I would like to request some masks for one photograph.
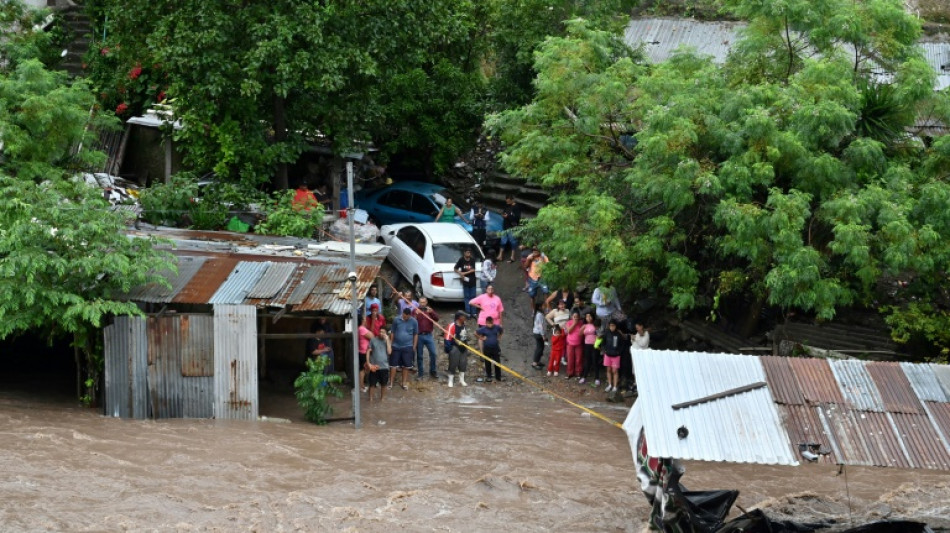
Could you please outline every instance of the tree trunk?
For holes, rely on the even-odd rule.
[[[747,338],[752,336],[756,331],[758,327],[762,309],[765,304],[765,296],[760,296],[749,306],[741,321],[738,333],[742,336]]]
[[[286,120],[285,99],[279,96],[275,96],[274,101],[274,142],[277,144],[285,142],[287,138],[287,129]],[[279,162],[277,166],[275,175],[272,182],[276,190],[284,190],[289,188],[288,169],[287,163],[283,162]]]

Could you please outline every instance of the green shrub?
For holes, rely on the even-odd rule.
[[[274,192],[274,198],[264,206],[265,220],[256,226],[255,233],[282,236],[289,236],[305,238],[312,238],[316,229],[321,225],[323,217],[323,210],[321,206],[306,210],[296,208],[293,202],[295,191],[291,190]]]
[[[342,376],[334,374],[324,374],[324,368],[333,362],[327,357],[307,358],[307,370],[301,373],[294,383],[297,399],[304,412],[306,419],[320,425],[327,424],[327,418],[331,415],[333,410],[328,401],[329,394],[341,399],[343,392],[337,385],[343,382]]]
[[[183,173],[172,176],[169,183],[155,184],[141,192],[139,199],[143,212],[142,217],[149,223],[158,225],[181,226],[192,208],[193,200],[198,194],[197,182],[190,173]]]

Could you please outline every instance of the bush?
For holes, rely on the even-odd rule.
[[[328,396],[332,395],[338,398],[343,397],[343,392],[337,385],[343,382],[342,376],[334,374],[324,374],[324,368],[332,363],[328,357],[315,357],[306,360],[307,369],[295,381],[296,396],[307,420],[323,426],[327,422],[327,418],[331,415],[333,410],[328,401]]]
[[[143,211],[142,217],[149,223],[158,225],[181,226],[186,219],[185,215],[189,213],[192,207],[193,199],[198,195],[198,185],[192,174],[187,173],[173,175],[168,183],[156,184],[142,191],[139,198]]]
[[[294,189],[274,192],[274,201],[270,202],[264,208],[266,219],[255,228],[256,233],[281,236],[288,236],[306,238],[312,238],[316,229],[322,223],[323,215],[322,205],[305,211],[294,205],[293,200],[295,193]]]

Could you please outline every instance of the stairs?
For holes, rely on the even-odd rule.
[[[64,27],[69,38],[66,48],[66,54],[61,64],[61,68],[67,72],[71,78],[83,76],[83,57],[89,49],[92,35],[92,25],[82,6],[71,5],[57,10],[57,16]]]
[[[529,184],[526,180],[496,171],[490,173],[488,177],[481,185],[479,195],[482,200],[488,207],[499,211],[504,208],[506,195],[511,194],[523,206],[524,214],[532,217],[542,207],[547,204],[549,195],[545,190],[533,184]]]
[[[885,329],[876,329],[864,326],[839,324],[826,324],[818,325],[794,322],[790,322],[774,328],[773,341],[778,344],[781,340],[789,340],[802,344],[818,348],[839,351],[852,356],[867,356],[872,355],[876,359],[887,359],[899,354],[899,348],[889,336]]]

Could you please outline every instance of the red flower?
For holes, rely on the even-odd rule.
[[[120,115],[125,113],[128,109],[128,106],[124,101],[117,106],[115,111],[117,115]]]
[[[103,47],[100,51],[100,52],[102,56],[106,56],[109,54],[110,50],[108,47]]]
[[[143,68],[139,65],[137,65],[131,69],[129,73],[129,79],[134,80],[138,78],[142,73]]]
[[[157,94],[156,98],[157,102],[161,102],[165,100],[166,96],[166,95],[165,91],[161,91]]]

